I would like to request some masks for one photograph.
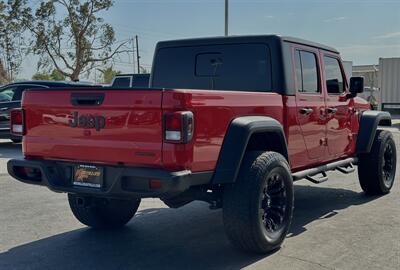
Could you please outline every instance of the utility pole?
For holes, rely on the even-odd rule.
[[[228,36],[228,32],[229,16],[229,0],[225,0],[225,36]]]
[[[137,68],[138,72],[136,73],[140,74],[141,73],[140,70],[140,62],[139,47],[138,41],[138,37],[137,35],[135,36],[136,42],[136,48],[137,64]]]
[[[133,37],[131,41],[132,45],[132,60],[133,62],[132,61],[133,67],[133,72],[135,75],[135,44],[134,39]]]

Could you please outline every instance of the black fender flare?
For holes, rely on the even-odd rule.
[[[283,154],[288,161],[288,155],[287,144],[283,127],[278,121],[270,117],[262,116],[243,116],[235,119],[231,122],[226,133],[220,152],[212,182],[214,184],[223,184],[235,182],[240,169],[242,160],[245,154],[247,146],[252,134],[259,133],[274,133],[278,139],[277,144],[281,144]]]
[[[389,112],[383,111],[379,111],[367,110],[362,113],[359,119],[360,123],[359,124],[359,130],[357,138],[357,145],[356,143],[357,154],[364,153],[369,153],[372,147],[372,146],[378,126],[391,126],[391,116]]]

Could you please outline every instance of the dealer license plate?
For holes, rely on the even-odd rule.
[[[79,186],[89,187],[96,188],[101,188],[103,183],[103,168],[95,166],[89,165],[77,165],[74,170],[73,183],[74,185]]]

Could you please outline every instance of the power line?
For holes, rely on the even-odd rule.
[[[119,24],[113,24],[114,27],[120,28],[124,28],[127,30],[139,33],[140,34],[162,36],[167,36],[172,37],[181,36],[181,34],[168,32],[162,31],[156,31],[143,28],[132,27],[127,25]]]

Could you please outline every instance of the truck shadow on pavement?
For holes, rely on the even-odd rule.
[[[124,230],[111,232],[94,230],[85,228],[75,230],[25,244],[11,249],[4,253],[0,254],[0,269],[139,269],[240,269],[263,259],[269,255],[263,256],[243,253],[234,249],[229,243],[224,233],[221,211],[209,211],[207,204],[196,202],[179,209],[153,208],[140,211]],[[295,185],[296,206],[291,230],[289,236],[293,238],[306,231],[306,225],[313,221],[320,219],[334,218],[336,214],[340,215],[340,210],[355,205],[365,204],[375,199],[350,190],[311,186],[301,186]]]

